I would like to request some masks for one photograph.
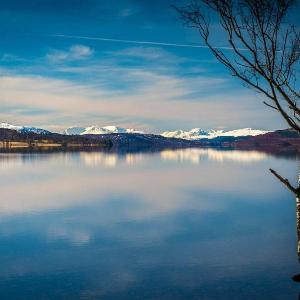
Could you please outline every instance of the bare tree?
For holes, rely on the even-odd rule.
[[[282,116],[289,126],[300,133],[300,99],[299,78],[300,50],[300,32],[298,28],[287,21],[289,13],[298,5],[297,0],[195,0],[183,7],[175,7],[186,25],[197,30],[205,43],[215,57],[230,71],[232,75],[238,78],[247,86],[264,95],[265,99],[264,104],[275,110]],[[283,178],[273,170],[270,171],[293,192],[299,195],[300,189],[292,187],[287,179]],[[220,37],[220,31],[226,38],[228,47],[219,47],[215,45],[216,38],[215,33]],[[212,30],[212,20],[217,20],[220,30]]]

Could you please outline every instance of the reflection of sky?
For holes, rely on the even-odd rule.
[[[296,287],[292,285],[289,278],[299,270],[296,261],[294,206],[293,197],[266,171],[270,166],[286,174],[297,174],[296,164],[293,160],[278,159],[251,152],[247,154],[252,163],[244,163],[247,152],[232,152],[221,153],[192,151],[191,157],[200,157],[198,165],[189,157],[187,149],[183,154],[177,151],[152,154],[125,154],[83,153],[28,155],[0,155],[1,190],[0,249],[0,299],[62,299],[64,294],[73,299],[151,299],[155,298],[172,299],[296,299]]]

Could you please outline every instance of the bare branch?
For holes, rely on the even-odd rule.
[[[230,72],[233,76],[237,77],[248,86],[268,98],[269,102],[263,101],[267,106],[279,112],[290,127],[300,132],[300,109],[298,105],[300,98],[300,93],[296,86],[300,60],[300,33],[298,28],[286,22],[286,17],[288,13],[294,6],[297,0],[193,0],[189,5],[176,9],[187,26],[197,29],[201,37],[212,53]],[[214,45],[211,33],[216,32],[211,30],[209,12],[215,14],[219,21],[220,28],[227,38],[228,45],[232,49],[231,53],[224,52]]]
[[[265,101],[262,102],[265,104],[265,105],[278,111],[278,108],[270,104]]]
[[[300,192],[300,188],[299,187],[297,188],[293,187],[290,183],[288,179],[284,178],[275,171],[272,169],[270,169],[270,172],[282,182],[288,189],[296,195],[299,196]]]

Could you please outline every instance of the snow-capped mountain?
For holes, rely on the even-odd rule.
[[[254,129],[248,128],[243,128],[245,129],[230,130],[232,131],[223,132],[217,136],[230,136],[234,137],[251,136],[256,136],[268,133],[270,131],[266,131]]]
[[[206,131],[199,128],[195,128],[189,131],[180,130],[172,131],[166,131],[160,134],[162,136],[168,138],[178,138],[192,141],[193,140],[207,139],[211,139],[219,137],[234,137],[255,136],[264,134],[270,132],[268,131],[260,130],[248,128],[238,129],[229,131],[219,130],[210,130]],[[133,129],[114,126],[106,126],[102,127],[96,126],[90,126],[88,127],[70,127],[63,131],[63,134],[68,135],[99,135],[117,133],[126,133],[145,134],[144,132]],[[0,123],[0,128],[15,130],[22,133],[27,133],[48,134],[52,132],[44,129],[30,126],[22,126],[14,125],[6,123]]]
[[[86,130],[85,129],[84,127],[70,127],[66,129],[62,132],[62,134],[69,135],[79,135]]]
[[[182,130],[170,131],[163,132],[161,135],[168,138],[178,138],[190,140],[209,139],[217,138],[218,137],[233,137],[254,136],[261,135],[269,132],[267,131],[259,130],[248,128],[233,130],[229,131],[219,130],[212,130],[206,131],[199,128],[194,128],[193,130],[187,131]]]
[[[6,123],[0,123],[0,128],[15,130],[22,133],[30,133],[43,134],[47,134],[51,133],[51,132],[44,129],[34,127],[30,126],[23,126],[13,125]]]
[[[128,129],[115,126],[107,126],[103,127],[95,126],[91,126],[89,127],[71,127],[66,129],[63,133],[67,135],[98,135],[102,134],[121,133],[138,133],[142,134],[143,132],[142,131],[138,131],[134,129]]]
[[[168,138],[178,138],[190,140],[197,140],[201,138],[209,138],[210,135],[209,132],[203,130],[199,128],[194,128],[193,130],[187,131],[182,130],[170,131],[163,132],[161,135]]]

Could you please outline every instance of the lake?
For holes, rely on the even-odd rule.
[[[211,149],[184,149],[180,150],[166,150],[155,153],[106,153],[96,152],[21,154],[0,154],[0,266],[0,299],[10,300],[69,299],[231,299],[298,299],[300,284],[292,281],[291,277],[300,272],[297,254],[296,208],[294,196],[268,172],[268,168],[273,168],[296,183],[298,178],[298,163],[295,157],[277,157],[254,151],[223,151]]]

